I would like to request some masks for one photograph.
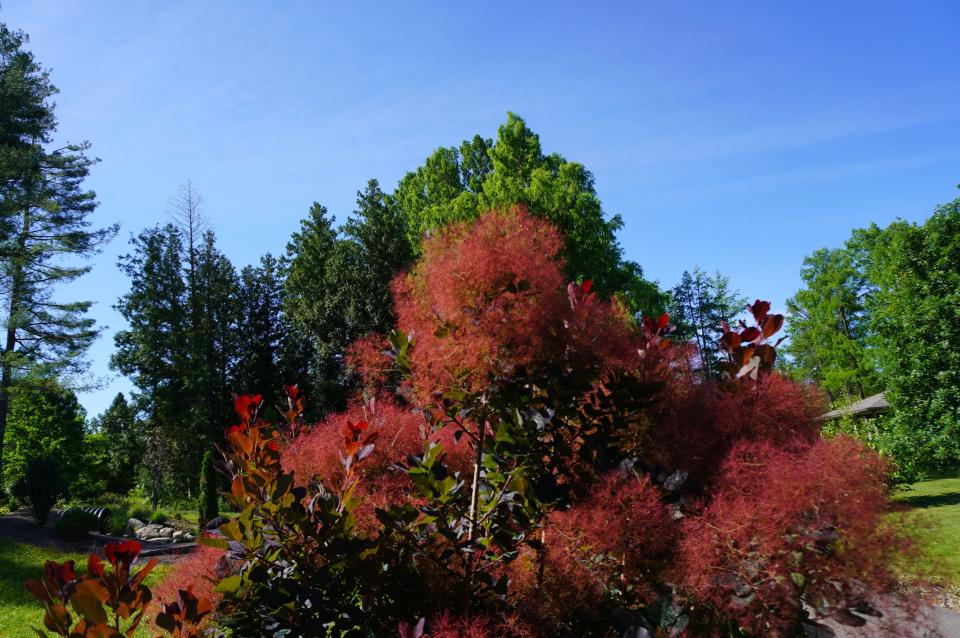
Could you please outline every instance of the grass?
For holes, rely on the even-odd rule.
[[[0,638],[24,638],[36,635],[30,627],[42,627],[43,610],[41,606],[24,590],[23,582],[30,578],[38,578],[42,573],[44,563],[48,560],[55,560],[61,563],[71,559],[77,562],[78,568],[86,566],[86,555],[61,552],[53,549],[15,543],[5,539],[0,539]],[[166,564],[159,564],[146,580],[148,586],[156,583],[169,568]],[[135,636],[146,637],[151,635],[150,628],[153,624],[144,622]]]
[[[908,489],[902,490],[897,494],[896,499],[910,506],[909,516],[919,523],[921,531],[917,539],[923,552],[923,559],[920,565],[923,572],[947,585],[955,587],[960,586],[960,472],[953,475],[915,483]]]

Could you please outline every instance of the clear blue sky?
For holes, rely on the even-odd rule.
[[[519,113],[539,135],[544,148],[583,163],[593,172],[606,211],[622,213],[626,226],[620,238],[628,256],[642,264],[648,276],[668,287],[693,265],[726,273],[745,296],[770,298],[778,309],[797,288],[802,257],[819,247],[839,245],[853,228],[898,217],[918,221],[960,192],[960,2],[601,2],[381,2],[30,2],[3,0],[0,19],[31,34],[31,47],[59,87],[60,140],[89,139],[101,162],[88,184],[100,195],[96,223],[122,222],[122,234],[94,263],[93,272],[68,290],[71,296],[96,300],[95,317],[110,328],[91,351],[93,373],[110,379],[104,390],[80,396],[91,415],[130,385],[107,370],[115,332],[124,322],[110,307],[128,285],[115,266],[130,234],[167,219],[168,200],[189,177],[198,188],[223,250],[239,268],[269,251],[278,255],[313,200],[321,201],[341,220],[352,211],[356,190],[374,176],[388,189],[434,149],[479,133],[492,137],[508,110]]]

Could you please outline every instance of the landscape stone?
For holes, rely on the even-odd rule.
[[[127,526],[130,530],[135,532],[139,529],[145,526],[145,523],[135,518],[129,518],[127,524]]]
[[[206,523],[205,528],[207,530],[216,530],[222,525],[228,522],[228,519],[221,517],[215,517]]]

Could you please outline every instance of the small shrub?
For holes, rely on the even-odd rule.
[[[26,466],[25,473],[25,494],[32,510],[35,521],[41,526],[45,525],[50,511],[60,493],[59,477],[56,463],[49,458],[40,458],[29,462]]]
[[[166,523],[168,519],[168,515],[162,510],[159,509],[150,514],[149,519],[150,522],[156,524],[162,524]]]
[[[151,511],[149,507],[143,506],[137,506],[130,509],[129,514],[129,518],[135,518],[142,521],[148,521],[151,517]]]
[[[77,509],[72,509],[66,511],[54,525],[54,530],[56,534],[62,538],[69,540],[81,540],[90,532],[99,529],[100,524],[98,519],[94,514]]]
[[[127,530],[127,524],[129,517],[127,512],[124,508],[119,510],[113,510],[107,524],[107,528],[110,533],[116,535],[124,535]]]

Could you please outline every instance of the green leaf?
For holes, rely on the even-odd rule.
[[[215,592],[220,593],[227,593],[231,594],[236,592],[240,587],[242,583],[242,579],[240,575],[232,575],[221,580],[214,589]]]

